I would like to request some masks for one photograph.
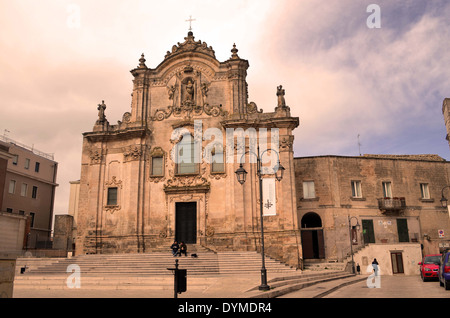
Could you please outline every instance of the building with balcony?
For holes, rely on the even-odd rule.
[[[350,254],[350,241],[354,251],[372,249],[360,265],[370,264],[373,258],[386,260],[385,268],[395,273],[404,271],[404,263],[418,260],[422,254],[437,253],[449,245],[450,222],[448,210],[442,207],[440,202],[442,189],[449,184],[450,163],[435,155],[412,155],[408,156],[382,155],[365,155],[356,157],[336,156],[322,156],[295,158],[295,169],[298,219],[301,231],[303,256],[305,260],[344,261]]]
[[[51,245],[51,234],[55,193],[57,185],[56,180],[58,163],[54,161],[53,154],[48,154],[3,136],[0,136],[0,148],[5,150],[7,156],[4,164],[0,164],[0,178],[1,202],[0,211],[3,226],[2,237],[0,244],[0,250],[11,252],[19,251],[23,248],[37,248]]]

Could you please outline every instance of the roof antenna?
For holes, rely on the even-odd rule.
[[[357,135],[358,142],[359,156],[361,156],[361,147],[360,138],[360,134]]]

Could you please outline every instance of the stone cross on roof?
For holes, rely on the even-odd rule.
[[[196,21],[196,19],[192,19],[192,17],[190,14],[190,18],[187,20],[184,21],[189,22],[189,31],[192,31],[192,24],[191,26],[192,21]]]

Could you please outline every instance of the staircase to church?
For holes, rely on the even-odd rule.
[[[307,271],[345,271],[347,264],[347,262],[329,262],[324,260],[316,259],[305,259],[304,262],[304,270]]]
[[[54,260],[30,258],[22,258],[17,260],[16,271],[15,288],[51,289],[58,288],[66,288],[66,279],[71,275],[71,271],[67,272],[68,266],[74,264],[80,267],[80,276],[84,288],[132,288],[173,288],[173,273],[166,268],[174,268],[176,258],[180,269],[187,269],[188,277],[201,279],[204,283],[219,275],[236,275],[259,274],[261,267],[261,254],[254,252],[213,252],[190,245],[188,249],[188,256],[173,257],[171,251],[134,254],[107,254],[83,255],[67,258]],[[296,270],[272,259],[265,257],[265,263],[268,273],[279,273],[294,274]],[[20,275],[20,268],[27,266],[25,273]],[[197,254],[197,258],[191,257],[189,251]]]

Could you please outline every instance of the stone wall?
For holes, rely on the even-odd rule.
[[[16,258],[7,258],[0,256],[0,298],[13,298],[13,292],[15,272]]]
[[[393,275],[392,253],[400,253],[403,266],[403,271],[405,275],[419,275],[419,268],[418,264],[422,259],[422,253],[420,244],[415,244],[399,243],[397,244],[370,244],[365,248],[359,252],[355,253],[354,258],[355,264],[359,264],[361,268],[361,273],[364,274],[371,273],[371,268],[372,261],[376,258],[379,265],[380,275]]]
[[[361,157],[326,156],[295,158],[298,219],[300,223],[306,213],[313,212],[320,216],[324,236],[325,258],[332,260],[344,260],[350,252],[349,216],[354,227],[359,222],[360,228],[356,231],[357,244],[356,249],[365,243],[363,224],[364,220],[373,222],[373,237],[375,243],[392,244],[400,243],[398,228],[399,219],[406,220],[408,242],[423,243],[423,254],[439,253],[438,245],[450,241],[448,236],[439,237],[438,232],[441,228],[446,234],[450,229],[449,212],[440,206],[441,189],[450,183],[448,179],[450,164],[437,156],[380,156],[366,155]],[[393,211],[380,210],[377,199],[384,198],[382,182],[391,182],[392,197],[403,197],[406,203],[405,208]],[[303,198],[303,181],[315,181],[315,198]],[[361,181],[361,197],[353,197],[351,181]],[[420,183],[428,184],[429,198],[422,198]]]
[[[24,247],[25,239],[25,233],[27,221],[27,217],[22,215],[14,214],[6,212],[0,212],[0,252],[20,253]]]
[[[72,243],[73,245],[73,227],[74,229],[73,221],[74,219],[72,215],[55,215],[55,223],[54,228],[53,243],[52,245],[53,249],[63,250],[68,251],[73,251]]]

